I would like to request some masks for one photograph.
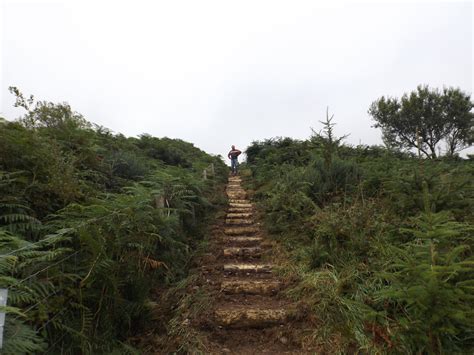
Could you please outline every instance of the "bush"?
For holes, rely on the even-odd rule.
[[[469,353],[473,347],[473,259],[472,225],[473,219],[473,160],[448,159],[424,160],[378,147],[351,147],[338,144],[319,135],[305,142],[293,141],[291,145],[279,146],[273,141],[254,142],[250,148],[255,194],[267,211],[267,228],[283,243],[290,255],[292,266],[289,271],[296,281],[287,292],[309,309],[308,318],[315,323],[313,338],[319,347],[329,352],[406,353]],[[296,146],[303,151],[299,156],[310,156],[309,160],[294,159],[280,164],[277,157],[287,155]]]
[[[150,320],[153,306],[152,293],[160,293],[186,276],[192,251],[201,240],[206,219],[214,209],[208,198],[221,194],[221,182],[226,180],[227,166],[217,157],[211,156],[184,141],[150,137],[130,138],[114,134],[102,127],[94,127],[66,104],[40,103],[35,106],[20,97],[20,105],[28,111],[18,122],[0,122],[0,287],[9,288],[9,307],[3,310],[7,313],[4,354],[57,352],[72,353],[130,353],[134,351],[127,343],[128,338],[136,335]],[[216,174],[207,180],[202,180],[202,170],[213,162]],[[159,155],[153,156],[154,146],[159,147]]]
[[[350,161],[346,161],[339,159],[334,159],[328,167],[322,159],[315,159],[311,166],[307,171],[306,181],[311,183],[309,192],[309,196],[321,207],[326,203],[338,197],[342,200],[356,190],[360,180],[360,175],[359,170],[356,164]]]

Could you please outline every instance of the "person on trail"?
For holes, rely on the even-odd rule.
[[[231,150],[228,154],[228,158],[231,159],[231,167],[232,175],[237,175],[238,165],[238,156],[242,153],[240,150],[236,149],[234,145],[232,145]]]

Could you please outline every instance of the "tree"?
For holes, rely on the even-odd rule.
[[[47,128],[51,130],[62,131],[77,129],[89,130],[92,126],[81,114],[74,112],[69,104],[65,103],[56,104],[51,102],[43,101],[36,102],[34,96],[31,94],[27,100],[18,88],[13,86],[8,89],[15,96],[16,100],[14,106],[23,108],[28,112],[19,120],[25,127],[33,129],[36,128]]]
[[[311,128],[313,134],[310,140],[314,143],[318,141],[322,143],[324,160],[325,162],[326,168],[330,168],[334,154],[336,154],[341,142],[349,136],[347,134],[340,137],[335,137],[334,132],[334,126],[337,124],[332,122],[334,118],[334,114],[329,117],[329,108],[327,107],[326,113],[326,117],[325,121],[318,121],[324,125],[322,131],[317,132]]]
[[[469,95],[456,88],[443,88],[442,92],[436,89],[431,89],[427,86],[420,86],[409,94],[404,94],[401,99],[387,97],[383,97],[372,103],[368,111],[376,122],[375,127],[382,129],[384,140],[388,146],[404,149],[416,148],[428,158],[436,158],[441,152],[440,144],[444,143],[446,155],[451,156],[471,145],[473,141],[473,131],[474,115],[471,111],[474,106]]]

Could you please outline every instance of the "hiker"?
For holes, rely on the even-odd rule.
[[[231,159],[231,167],[232,175],[236,175],[237,174],[238,162],[238,156],[242,153],[240,150],[236,149],[234,145],[232,145],[231,150],[228,154],[228,158]]]

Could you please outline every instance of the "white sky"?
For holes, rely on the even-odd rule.
[[[8,92],[8,86],[15,85],[26,94],[34,94],[38,99],[56,102],[67,101],[88,120],[129,136],[145,133],[187,140],[210,153],[226,155],[232,143],[243,150],[251,141],[278,136],[306,138],[311,134],[310,127],[319,130],[327,105],[335,116],[337,134],[350,133],[348,143],[381,144],[380,131],[370,128],[373,123],[367,113],[370,103],[382,95],[399,96],[423,83],[434,87],[455,86],[471,94],[473,82],[473,7],[471,2],[427,2],[405,1],[399,2],[273,1],[205,1],[4,1],[1,8],[0,44],[1,86],[0,115],[10,119],[17,118],[21,112],[13,108],[14,98]]]

